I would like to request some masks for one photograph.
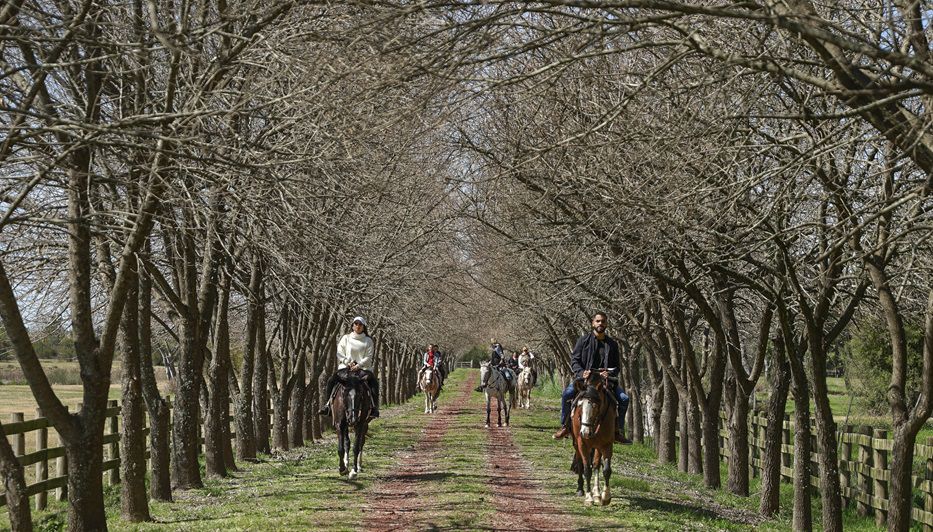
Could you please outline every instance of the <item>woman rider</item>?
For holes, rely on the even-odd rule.
[[[350,332],[342,337],[337,344],[337,350],[338,368],[336,373],[329,378],[326,388],[327,403],[318,411],[320,415],[330,415],[332,393],[338,379],[345,380],[351,371],[359,373],[359,377],[368,384],[373,405],[371,411],[370,417],[379,417],[379,384],[371,369],[373,361],[374,343],[368,333],[366,322],[363,317],[358,316],[353,319]]]

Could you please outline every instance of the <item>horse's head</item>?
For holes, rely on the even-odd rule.
[[[433,374],[434,372],[432,368],[428,367],[424,371],[422,378],[424,384],[427,385],[431,384],[433,380]]]
[[[491,367],[490,362],[486,361],[480,363],[480,376],[481,384],[485,386],[488,382],[491,372]]]
[[[593,437],[599,432],[599,425],[608,407],[608,396],[606,392],[606,379],[595,371],[590,373],[589,377],[576,383],[577,388],[583,391],[578,403],[581,413],[581,423],[580,436],[586,439]]]

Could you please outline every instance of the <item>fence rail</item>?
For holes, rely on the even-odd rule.
[[[887,431],[866,426],[842,425],[837,432],[840,482],[843,499],[846,505],[854,505],[861,516],[873,516],[880,527],[885,524],[889,505],[889,483],[891,478],[889,459],[894,440],[887,438]],[[933,532],[933,438],[927,438],[925,442],[915,444],[912,481],[913,491],[911,515],[913,523],[922,525],[924,532]],[[749,463],[752,476],[758,476],[762,473],[767,419],[762,411],[754,411],[749,420]],[[794,477],[794,454],[793,437],[795,426],[789,415],[785,414],[783,422],[780,467],[782,480],[789,483]],[[821,456],[816,435],[811,434],[811,483],[816,494],[819,490],[819,461]],[[727,419],[722,411],[719,444],[720,457],[725,460],[729,459]],[[680,430],[675,434],[680,442]]]
[[[33,475],[35,481],[27,484],[26,494],[34,498],[35,508],[43,511],[47,506],[49,492],[54,491],[53,500],[63,501],[67,499],[67,460],[60,436],[57,440],[58,445],[50,448],[48,434],[52,425],[37,409],[36,418],[25,421],[23,413],[13,413],[11,422],[3,424],[3,431],[6,435],[20,464],[25,468],[35,465]],[[120,452],[120,442],[119,421],[121,408],[116,400],[110,400],[108,406],[105,423],[106,431],[103,437],[103,446],[106,452],[102,467],[104,477],[111,484],[119,484]],[[35,433],[33,451],[26,452],[27,434]],[[199,454],[203,452],[204,436],[199,426]],[[231,440],[235,435],[232,416],[229,416]],[[0,507],[6,506],[6,495],[0,492]],[[54,459],[54,477],[49,478],[50,465]],[[143,435],[148,436],[150,428],[146,426],[143,430]],[[145,456],[149,459],[150,451],[147,445]]]

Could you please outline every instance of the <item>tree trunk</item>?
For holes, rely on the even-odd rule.
[[[695,395],[693,392],[693,384],[688,382],[689,396],[687,403],[688,459],[688,472],[694,474],[701,474],[703,469],[702,458],[702,432],[701,428],[702,418],[701,411]]]
[[[728,488],[731,493],[742,496],[749,496],[749,444],[748,435],[749,403],[748,397],[744,392],[743,387],[736,382],[733,406],[729,420],[729,447],[730,453],[728,475]]]
[[[151,329],[151,281],[146,270],[140,270],[139,277],[138,309],[139,313],[139,346],[140,350],[142,391],[150,418],[150,431],[149,436],[151,473],[149,494],[154,500],[172,501],[171,485],[170,430],[170,411],[168,403],[160,394],[156,382],[152,358]]]
[[[765,431],[764,445],[762,453],[762,465],[761,498],[759,510],[762,515],[769,517],[775,515],[780,509],[780,492],[782,457],[782,440],[784,415],[791,377],[789,364],[784,349],[783,341],[779,336],[775,341],[773,366],[770,385],[771,391],[766,408],[767,425]]]
[[[228,372],[230,363],[229,344],[229,327],[228,316],[230,285],[231,279],[225,274],[220,282],[214,341],[214,351],[208,371],[208,406],[205,418],[205,454],[206,474],[211,477],[222,478],[227,476],[226,449],[229,445],[229,438],[225,443],[225,437],[229,432],[229,424],[228,420],[229,404]]]
[[[279,393],[275,394],[273,400],[274,405],[273,412],[274,419],[272,427],[273,439],[273,448],[284,451],[289,449],[288,426],[289,416],[290,390],[280,390]],[[287,364],[287,361],[283,363]]]
[[[674,463],[676,459],[675,432],[679,410],[679,399],[674,385],[668,376],[664,374],[663,381],[663,389],[664,399],[659,436],[658,455],[659,462],[664,463]]]
[[[292,448],[300,447],[304,445],[304,413],[306,386],[305,376],[306,370],[305,354],[303,350],[298,354],[299,358],[294,377],[294,383],[291,390],[288,432],[289,443]]]
[[[815,413],[819,446],[819,466],[821,499],[823,504],[822,511],[822,523],[825,532],[842,532],[842,511],[840,483],[838,469],[838,459],[836,429],[836,425],[833,419],[826,383],[825,352],[821,349],[812,349],[811,352]]]
[[[16,458],[3,430],[2,424],[0,424],[0,477],[2,477],[10,523],[13,532],[31,532],[33,528],[28,495],[26,493],[26,486],[23,468]]]
[[[260,307],[258,316],[257,341],[257,346],[253,379],[253,412],[254,430],[257,452],[268,454],[271,452],[270,443],[270,433],[268,403],[269,394],[268,387],[269,369],[268,364],[269,356],[266,346],[265,315],[264,308]]]
[[[717,489],[721,486],[720,467],[719,440],[719,434],[720,422],[718,409],[711,412],[708,409],[703,411],[703,467],[704,485],[711,489]]]
[[[682,472],[687,472],[689,464],[689,451],[690,443],[688,427],[688,403],[681,398],[679,406],[678,426],[680,434],[678,444],[678,469]]]
[[[92,407],[86,403],[80,415],[79,435],[76,441],[65,442],[65,453],[68,463],[67,491],[68,495],[68,529],[73,532],[85,532],[107,530],[107,526],[103,494],[103,429],[106,404],[106,395],[96,398]]]
[[[150,517],[145,482],[147,464],[145,456],[145,419],[143,405],[139,340],[138,284],[134,278],[128,293],[124,309],[123,333],[121,341],[123,354],[122,385],[121,470],[121,517],[130,522],[150,521]]]
[[[178,366],[176,397],[173,420],[173,486],[178,489],[190,489],[202,487],[198,458],[200,444],[199,439],[200,386],[202,379],[201,374],[203,363],[197,331],[197,318],[189,315],[183,319],[181,335],[182,343]]]

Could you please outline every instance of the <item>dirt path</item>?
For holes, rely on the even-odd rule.
[[[496,529],[511,530],[531,530],[552,531],[573,530],[574,519],[568,513],[557,508],[551,501],[540,485],[540,481],[534,477],[532,470],[516,446],[509,428],[492,426],[488,431],[487,444],[488,474],[494,489],[494,502],[496,510],[495,521],[493,525]]]
[[[431,505],[432,498],[427,491],[429,482],[444,475],[440,458],[442,447],[441,443],[456,417],[465,413],[465,405],[477,382],[477,375],[473,375],[461,384],[453,401],[440,405],[438,410],[423,430],[423,436],[412,448],[395,456],[397,466],[371,489],[367,497],[369,504],[364,525],[365,530],[383,531],[435,528],[439,510]],[[413,400],[423,402],[423,395]]]

